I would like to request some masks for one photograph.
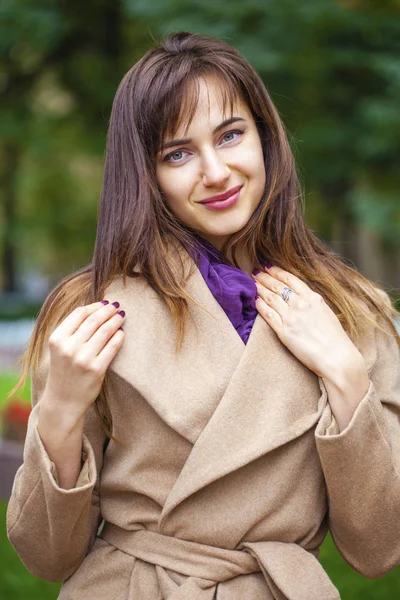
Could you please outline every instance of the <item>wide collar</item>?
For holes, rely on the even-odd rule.
[[[243,343],[226,315],[209,290],[199,270],[195,266],[187,282],[187,291],[201,306],[193,305],[187,324],[187,335],[197,339],[200,354],[216,348],[224,360],[216,367],[223,383],[220,392],[215,395],[213,408],[193,440],[188,457],[164,505],[159,528],[174,508],[201,489],[213,482],[300,436],[317,423],[327,402],[326,392],[321,380],[294,357],[260,315],[257,316],[247,344]],[[148,285],[127,277],[126,287],[122,287],[122,277],[109,286],[106,297],[115,292],[122,299],[128,315],[138,309],[139,296],[135,288],[142,285],[142,293],[148,292]],[[134,387],[138,387],[129,349],[125,348],[114,360],[110,368]],[[167,342],[171,334],[171,322],[159,317],[159,340]],[[184,426],[180,432],[176,421],[170,420],[167,405],[155,408],[170,426],[187,438]],[[187,379],[182,379],[179,391],[182,398],[191,396],[192,390]],[[197,380],[203,395],[207,393],[207,380],[203,377]],[[159,368],[157,353],[147,367],[157,372]],[[179,369],[192,368],[189,353],[187,366],[181,354]],[[173,378],[174,358],[172,354],[169,358]],[[153,303],[162,303],[153,291]],[[160,306],[159,315],[165,314],[165,309]],[[150,397],[152,392],[150,382],[147,388]],[[138,333],[127,331],[133,337]],[[147,348],[150,356],[153,349]]]

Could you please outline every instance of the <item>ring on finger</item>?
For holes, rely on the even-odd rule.
[[[285,286],[281,291],[281,296],[283,300],[284,300],[287,304],[289,300],[292,293],[293,293],[293,289],[292,289],[289,287]]]

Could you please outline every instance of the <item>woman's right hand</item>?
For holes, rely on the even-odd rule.
[[[65,410],[79,418],[84,416],[86,412],[96,399],[100,392],[107,368],[121,347],[124,337],[124,332],[120,328],[125,317],[124,311],[120,311],[118,302],[104,304],[100,301],[92,304],[78,307],[63,320],[53,332],[49,338],[50,362],[49,371],[43,398],[46,397],[46,403]]]

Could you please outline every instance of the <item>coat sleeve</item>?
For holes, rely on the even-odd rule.
[[[51,582],[61,582],[68,578],[77,569],[92,545],[101,521],[99,494],[100,473],[103,460],[103,450],[106,438],[93,407],[86,413],[82,449],[82,467],[75,488],[67,490],[58,486],[56,467],[49,457],[39,435],[37,427],[41,396],[44,390],[48,369],[48,352],[38,369],[31,373],[32,406],[25,443],[23,464],[16,473],[7,512],[7,531],[8,537],[27,569],[36,576]]]
[[[316,428],[316,443],[326,482],[329,506],[329,527],[338,550],[352,567],[366,577],[380,577],[400,563],[400,352],[395,338],[375,329],[368,347],[361,350],[368,369],[370,380],[369,389],[357,408],[348,426],[341,433],[337,428],[328,404]]]

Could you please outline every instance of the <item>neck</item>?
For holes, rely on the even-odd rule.
[[[255,267],[253,263],[250,259],[248,252],[243,248],[239,247],[236,253],[237,261],[240,269],[250,275]],[[212,236],[201,234],[197,234],[209,243],[220,252],[227,238],[226,238],[221,241],[221,237],[216,236]]]
[[[255,267],[253,263],[247,253],[243,253],[243,255],[239,254],[238,262],[239,266],[239,268],[248,274],[251,275]]]

